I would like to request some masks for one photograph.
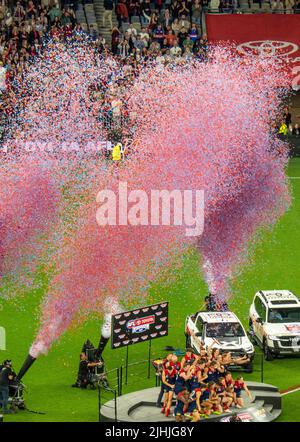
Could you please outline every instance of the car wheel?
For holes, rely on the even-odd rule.
[[[275,358],[274,357],[267,345],[266,342],[264,342],[263,347],[264,357],[266,361],[271,361]]]
[[[252,362],[250,363],[246,365],[245,364],[245,369],[243,370],[247,373],[252,373],[253,371],[253,366]]]

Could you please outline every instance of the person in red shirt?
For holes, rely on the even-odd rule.
[[[234,401],[236,405],[237,408],[241,408],[244,407],[244,400],[241,396],[242,391],[244,390],[250,399],[251,400],[252,400],[252,396],[242,376],[241,377],[240,375],[234,383]]]
[[[197,355],[193,353],[192,349],[187,349],[185,354],[182,359],[181,363],[181,367],[182,369],[185,365],[186,364],[192,365],[196,360],[197,362],[198,357]]]
[[[129,14],[127,6],[124,0],[120,0],[116,7],[116,13],[119,25],[119,28],[122,24],[122,22],[128,22],[129,16]]]
[[[165,38],[167,45],[167,46],[171,48],[172,47],[174,42],[176,39],[176,37],[173,31],[172,30],[171,28],[165,36]]]
[[[168,417],[170,413],[170,409],[171,407],[174,390],[177,377],[177,371],[174,366],[175,365],[171,362],[166,365],[166,367],[162,373],[162,382],[164,386],[165,391],[164,400],[163,406],[161,412],[165,413],[166,417]]]
[[[234,383],[232,376],[232,375],[229,371],[227,374],[226,372],[225,378],[226,386],[228,387],[232,387]]]

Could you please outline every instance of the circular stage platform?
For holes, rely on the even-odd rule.
[[[205,419],[201,419],[205,422],[214,422],[218,421],[225,422],[229,420],[232,413],[237,413],[240,418],[244,421],[251,422],[267,422],[274,421],[281,413],[281,396],[277,387],[268,384],[253,382],[247,382],[247,385],[253,396],[253,400],[251,403],[248,397],[244,393],[243,395],[245,402],[245,407],[241,409],[231,408],[232,412],[220,415],[212,415]],[[171,422],[176,420],[172,415],[173,407],[171,410],[171,415],[167,418],[160,412],[160,408],[156,408],[156,401],[161,387],[155,387],[123,395],[117,398],[117,422]],[[101,407],[101,421],[111,422],[115,420],[115,401],[111,400]]]

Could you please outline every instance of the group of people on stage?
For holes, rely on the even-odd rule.
[[[231,407],[242,408],[244,405],[244,400],[241,393],[245,391],[251,401],[252,397],[242,376],[237,377],[236,381],[228,370],[228,366],[233,362],[230,353],[225,353],[221,354],[219,350],[215,348],[206,349],[202,347],[199,355],[194,354],[191,349],[188,349],[180,362],[177,356],[171,353],[161,362],[161,389],[156,406],[162,406],[161,412],[168,417],[170,414],[173,397],[176,396],[176,403],[174,411],[176,421],[182,421],[187,418],[197,422],[202,417],[207,417],[213,413],[218,414],[229,412]],[[240,361],[235,359],[235,363],[244,363],[242,356]]]

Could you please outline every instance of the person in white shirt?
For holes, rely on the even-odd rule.
[[[130,25],[126,32],[127,34],[132,36],[135,37],[137,36],[137,31],[133,26],[133,24],[130,24]]]
[[[170,50],[170,55],[173,57],[179,57],[181,55],[182,51],[180,47],[179,46],[177,41],[174,41],[172,48]]]
[[[2,62],[0,60],[0,91],[3,92],[6,88],[6,68],[4,67]]]

